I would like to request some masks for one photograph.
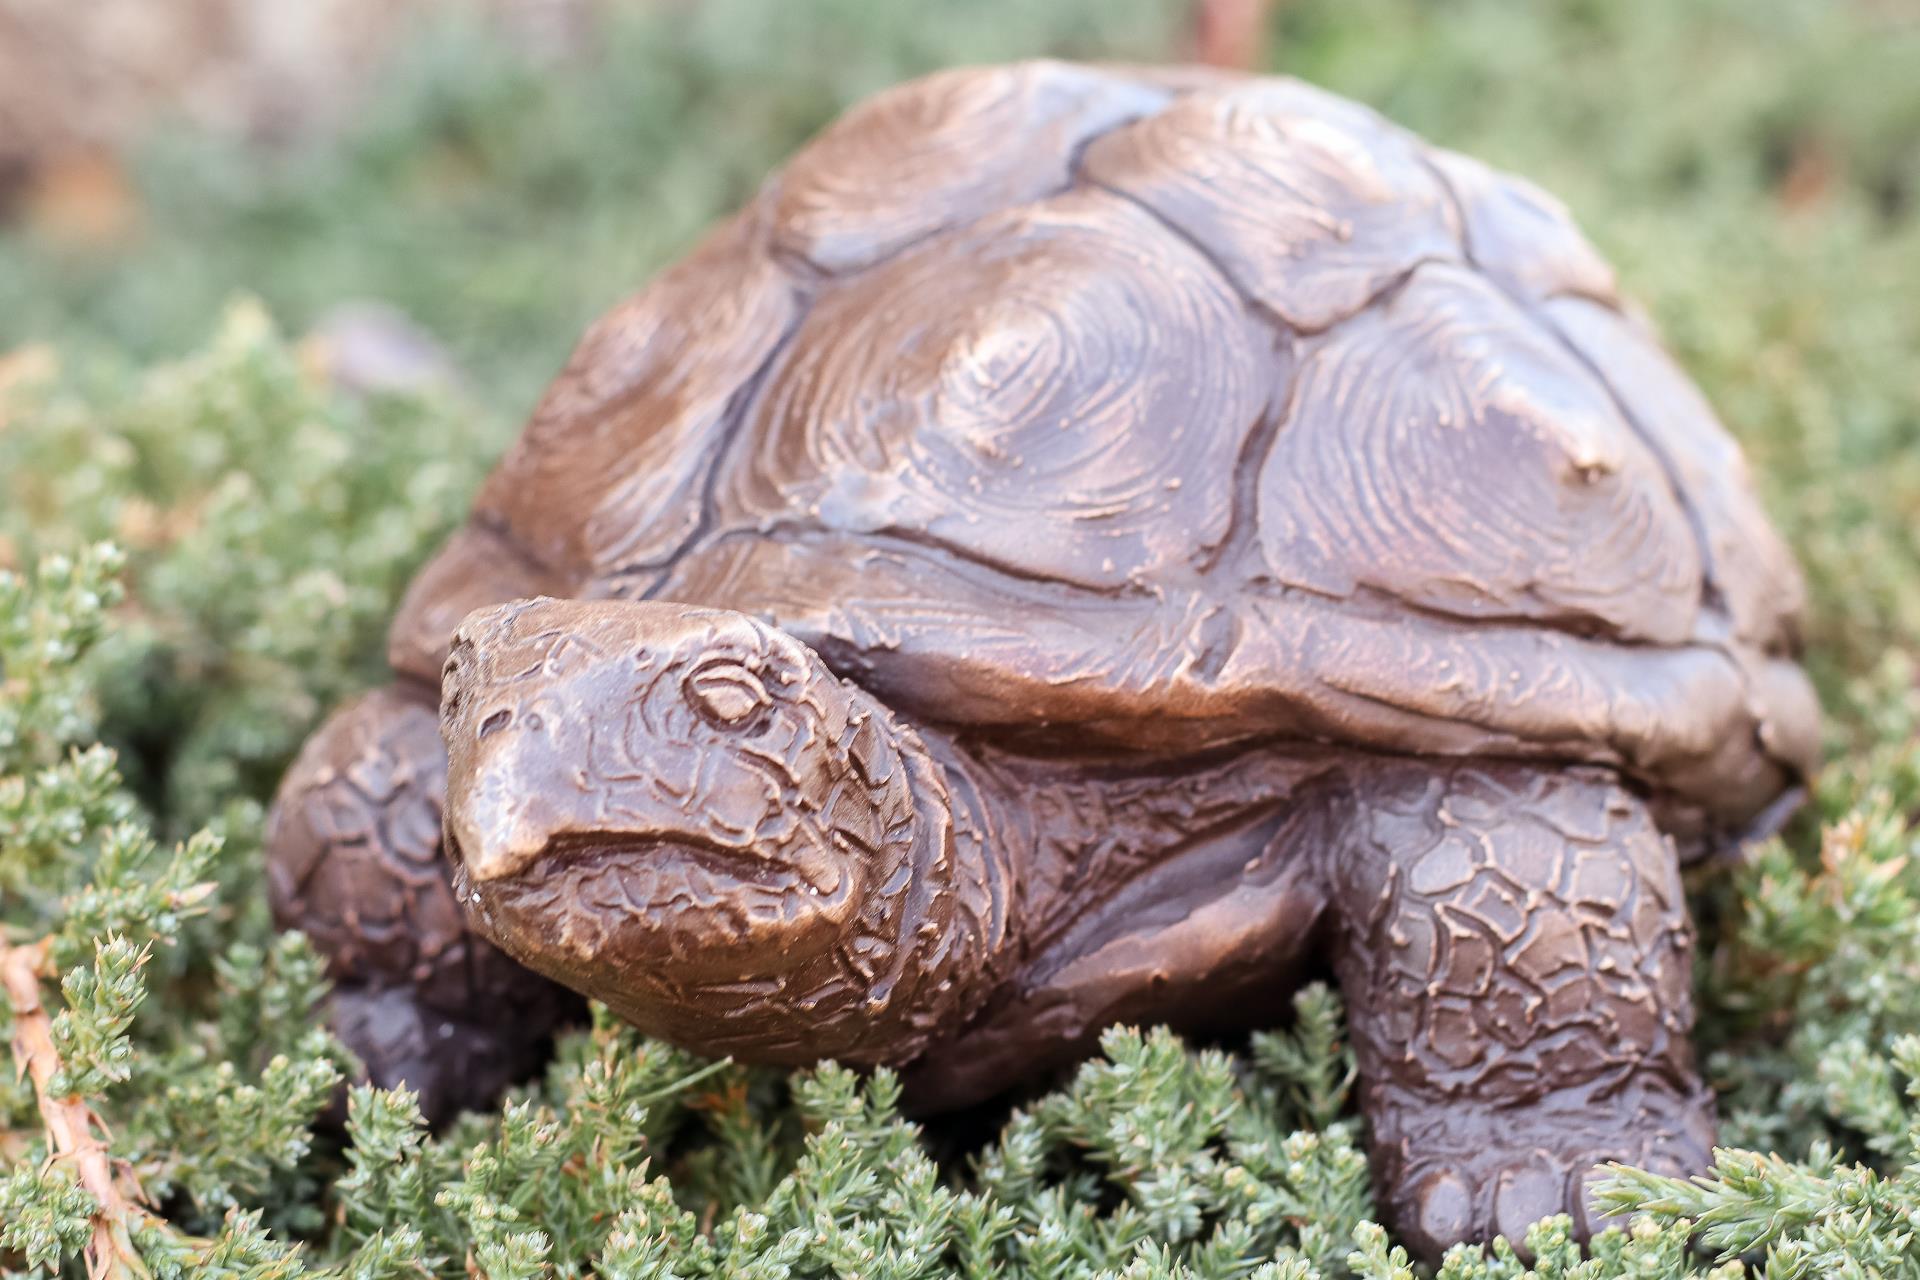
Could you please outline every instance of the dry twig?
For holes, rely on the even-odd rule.
[[[153,1218],[143,1204],[144,1194],[129,1172],[116,1171],[102,1121],[80,1097],[56,1097],[52,1085],[62,1066],[52,1035],[52,1022],[41,1000],[41,984],[57,976],[51,962],[51,938],[17,946],[0,945],[0,979],[14,1014],[12,1049],[17,1071],[31,1079],[53,1159],[70,1163],[81,1185],[95,1200],[92,1237],[85,1252],[90,1280],[150,1274],[132,1242],[132,1228]]]

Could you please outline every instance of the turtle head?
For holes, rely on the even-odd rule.
[[[442,729],[450,753],[445,835],[460,896],[480,930],[525,964],[601,1000],[648,1032],[703,1051],[776,1062],[908,1060],[937,1026],[984,996],[985,974],[1004,940],[1003,877],[988,873],[973,822],[956,822],[947,776],[922,743],[863,690],[837,679],[801,641],[743,614],[662,603],[536,600],[470,614],[457,633],[443,680]]]

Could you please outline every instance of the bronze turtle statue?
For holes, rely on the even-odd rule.
[[[1797,659],[1800,578],[1753,496],[1740,452],[1558,203],[1526,183],[1422,142],[1362,107],[1288,79],[1041,63],[941,73],[878,95],[834,123],[679,264],[593,326],[456,533],[413,583],[390,632],[395,683],[339,710],[291,768],[271,821],[271,887],[279,918],[316,938],[340,983],[335,1018],[379,1079],[405,1078],[448,1107],[510,1079],[573,998],[527,969],[597,998],[653,1035],[753,1062],[895,1064],[921,1110],[968,1105],[1081,1053],[1116,1020],[1206,1031],[1277,1021],[1300,982],[1328,970],[1346,995],[1381,1206],[1424,1251],[1572,1210],[1601,1159],[1691,1170],[1706,1161],[1714,1119],[1689,1046],[1691,933],[1679,866],[1778,822],[1815,762],[1818,709]]]

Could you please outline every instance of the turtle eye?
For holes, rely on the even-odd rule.
[[[717,660],[702,666],[687,677],[684,686],[688,700],[704,719],[719,728],[737,730],[751,727],[771,703],[767,690],[757,675],[735,660]]]

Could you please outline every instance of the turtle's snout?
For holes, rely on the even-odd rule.
[[[585,795],[564,719],[565,709],[551,706],[546,698],[487,697],[485,690],[469,692],[464,704],[444,716],[443,729],[449,751],[449,787],[445,822],[450,853],[476,883],[499,879],[526,871],[570,825]]]
[[[506,878],[525,870],[549,847],[557,824],[551,797],[537,788],[518,786],[519,772],[509,764],[505,767],[480,768],[459,794],[458,803],[450,806],[445,816],[450,855],[465,868],[471,881],[484,882]]]
[[[441,729],[448,751],[449,770],[445,825],[449,853],[476,884],[524,872],[579,821],[588,792],[582,771],[585,749],[583,723],[591,708],[578,704],[585,692],[575,677],[599,657],[592,640],[525,623],[538,619],[543,601],[503,606],[475,613],[459,629],[443,674]]]

